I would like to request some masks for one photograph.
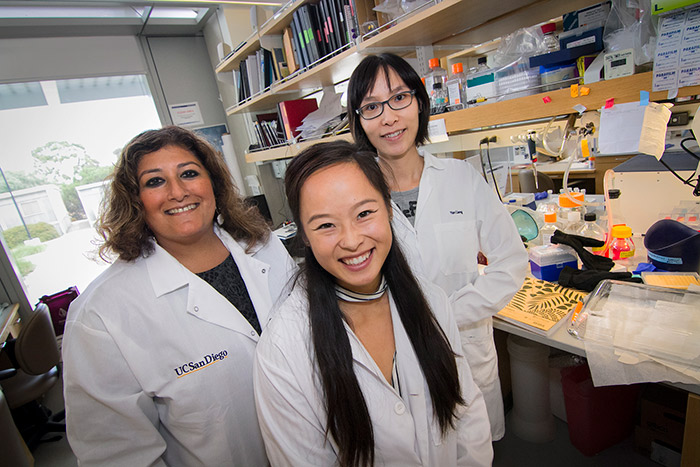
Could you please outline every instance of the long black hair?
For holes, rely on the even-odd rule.
[[[344,327],[344,319],[334,290],[335,278],[318,263],[309,245],[305,249],[305,261],[300,271],[301,283],[306,284],[312,340],[321,381],[323,386],[327,416],[326,436],[330,434],[339,447],[339,462],[341,466],[372,465],[374,460],[374,436],[368,408],[354,371],[350,342]],[[463,404],[456,361],[448,340],[435,318],[398,244],[394,241],[382,268],[396,305],[401,321],[411,342],[428,385],[435,415],[443,434],[454,428],[457,406]],[[312,174],[323,168],[342,163],[354,163],[361,169],[373,187],[379,191],[390,213],[390,192],[373,153],[361,150],[354,144],[341,141],[317,144],[306,149],[292,160],[286,170],[285,183],[286,195],[301,238],[305,236],[300,216],[300,194],[303,185]]]
[[[419,146],[428,141],[428,126],[430,114],[430,102],[429,97],[420,77],[410,64],[401,57],[388,53],[366,56],[354,70],[349,81],[348,92],[348,110],[349,124],[354,140],[360,147],[374,151],[374,147],[369,140],[361,124],[361,118],[355,111],[361,107],[363,99],[373,88],[380,70],[383,73],[388,84],[389,82],[389,70],[393,69],[409,89],[415,91],[415,97],[418,101],[419,113],[419,121],[418,130],[415,140],[415,145]]]

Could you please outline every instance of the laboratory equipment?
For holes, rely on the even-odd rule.
[[[544,35],[544,45],[545,43],[547,53],[559,51],[560,47],[559,41],[555,33],[556,29],[556,23],[547,23],[541,26],[541,30]]]
[[[584,214],[584,223],[581,227],[578,232],[573,232],[576,234],[584,237],[591,238],[605,242],[607,234],[603,228],[596,223],[597,215],[593,212]],[[585,248],[597,255],[604,255],[604,246],[602,247],[587,247]]]
[[[447,80],[446,85],[448,94],[449,102],[448,110],[459,110],[466,107],[467,98],[466,97],[466,76],[463,71],[463,63],[456,63],[452,65],[452,76]]]
[[[609,257],[613,260],[626,260],[634,257],[635,251],[635,246],[632,238],[632,229],[628,226],[623,224],[621,225],[614,225],[611,230],[612,240],[610,246],[610,252]]]
[[[536,278],[552,282],[557,282],[562,269],[567,266],[578,270],[578,258],[575,251],[570,246],[562,245],[549,244],[539,246],[531,247],[528,251],[531,272]]]
[[[439,114],[445,112],[446,110],[448,100],[447,97],[447,90],[443,87],[443,83],[439,82],[434,82],[432,85],[432,90],[430,94],[431,115]]]
[[[431,58],[429,61],[429,66],[430,70],[425,77],[424,83],[429,96],[432,91],[434,83],[439,82],[444,86],[448,78],[448,74],[446,70],[440,67],[439,58]]]
[[[664,219],[653,224],[645,234],[644,243],[649,260],[659,269],[671,271],[700,272],[700,232],[674,220]]]

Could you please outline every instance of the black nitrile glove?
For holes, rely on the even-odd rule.
[[[560,286],[574,288],[589,292],[593,291],[601,280],[610,279],[631,282],[642,283],[642,279],[638,277],[632,277],[631,272],[611,272],[596,270],[580,270],[565,266],[561,272],[558,281]]]
[[[584,245],[593,247],[596,246],[603,246],[604,242],[598,240],[571,234],[567,234],[557,229],[551,238],[551,243],[562,244],[572,247],[577,253],[586,269],[591,270],[596,270],[609,271],[614,265],[614,261],[606,257],[596,255],[584,249]]]

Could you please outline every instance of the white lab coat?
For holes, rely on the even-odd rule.
[[[424,161],[424,168],[420,180],[414,227],[395,204],[393,220],[394,233],[413,270],[441,287],[449,296],[462,339],[462,346],[475,380],[484,395],[492,427],[493,440],[502,438],[505,428],[502,399],[498,374],[497,356],[493,339],[492,316],[502,309],[523,284],[528,268],[527,254],[513,221],[499,199],[480,174],[467,161],[437,158],[423,149],[418,150]],[[487,257],[488,263],[483,274],[479,274],[477,257],[479,250]]]
[[[480,391],[474,383],[467,363],[459,349],[459,334],[445,293],[426,281],[423,292],[456,353],[461,386],[466,406],[458,408],[457,428],[441,438],[439,426],[435,420],[429,391],[417,359],[390,294],[390,302],[393,324],[399,379],[404,398],[387,382],[377,365],[347,324],[345,328],[351,345],[355,373],[366,402],[372,423],[375,441],[375,466],[490,466],[493,454],[486,408]],[[322,387],[314,361],[315,355],[310,333],[306,295],[304,289],[298,286],[269,324],[256,350],[254,381],[259,420],[269,459],[273,466],[337,466],[337,444],[331,439],[325,441],[326,416]]]
[[[162,248],[156,244],[154,254],[131,262],[117,261],[95,280],[70,306],[63,341],[64,380],[68,440],[81,465],[265,466],[267,461],[255,411],[252,378],[254,352],[259,336],[236,308],[207,283],[188,270]],[[289,292],[288,280],[297,267],[277,237],[271,233],[269,241],[250,254],[224,231],[215,228],[217,234],[231,253],[241,273],[263,329],[276,301],[285,299]]]

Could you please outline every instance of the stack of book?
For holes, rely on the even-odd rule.
[[[253,122],[253,128],[257,149],[263,149],[286,143],[297,137],[300,133],[297,129],[308,115],[318,109],[317,99],[309,98],[284,101],[278,104],[278,112],[274,113],[258,114]]]
[[[250,55],[244,60],[240,62],[239,69],[234,70],[234,80],[237,90],[239,103],[269,88],[275,82],[289,75],[289,70],[286,57],[283,48],[280,43],[280,47],[275,47],[270,50],[263,48]]]
[[[284,32],[284,44],[286,55],[288,59],[290,74],[299,69],[310,67],[323,59],[330,56],[350,43],[358,36],[358,30],[356,18],[354,12],[353,0],[322,0],[317,3],[309,3],[302,5],[294,11],[291,24]]]

